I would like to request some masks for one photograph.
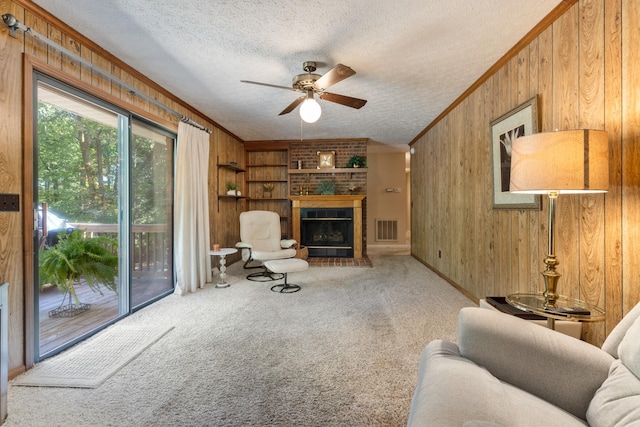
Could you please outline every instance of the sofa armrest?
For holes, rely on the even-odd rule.
[[[234,246],[239,249],[252,249],[252,244],[244,242],[239,242]]]
[[[293,239],[284,239],[280,241],[281,248],[287,249],[285,248],[290,248],[297,244],[297,241]]]
[[[461,309],[459,316],[458,338],[461,355],[488,369],[497,378],[531,393],[585,420],[587,408],[595,392],[607,377],[610,365],[615,360],[612,356],[595,346],[519,318],[502,313],[475,307]]]

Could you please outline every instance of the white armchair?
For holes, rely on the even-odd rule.
[[[298,241],[291,239],[281,239],[280,217],[277,213],[269,211],[254,210],[240,213],[240,235],[241,241],[236,244],[236,248],[240,249],[245,269],[261,268],[259,272],[248,274],[247,279],[255,281],[267,281],[280,279],[283,275],[269,272],[262,264],[266,261],[280,259],[293,258],[296,254],[295,246]],[[259,262],[260,265],[252,265]]]

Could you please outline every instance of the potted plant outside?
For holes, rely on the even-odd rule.
[[[76,293],[75,286],[80,284],[81,279],[95,292],[102,294],[101,285],[112,291],[117,293],[118,257],[112,248],[117,247],[117,242],[104,236],[92,238],[85,237],[80,229],[70,233],[61,235],[59,241],[53,246],[41,252],[39,259],[39,271],[41,288],[43,284],[54,284],[60,291],[64,293],[61,305],[48,313],[52,317],[68,317],[73,316],[89,309],[91,305],[81,303]],[[65,301],[67,294],[70,302],[65,306]]]
[[[350,158],[347,163],[346,167],[349,168],[359,168],[361,167],[366,169],[367,165],[365,157],[359,155],[353,154]]]

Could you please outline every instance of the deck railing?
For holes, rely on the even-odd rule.
[[[169,226],[165,224],[133,224],[131,230],[131,247],[133,259],[132,268],[132,273],[133,277],[152,276],[163,277],[172,270],[170,263],[172,262],[171,255],[172,250],[171,245],[171,239],[169,233]],[[106,236],[112,238],[117,238],[118,230],[118,224],[72,223],[71,226],[83,231],[85,236],[91,237]]]

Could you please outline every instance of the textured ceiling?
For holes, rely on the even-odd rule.
[[[561,0],[324,0],[320,2],[293,0],[32,0],[37,4],[90,39],[244,140],[344,138],[366,138],[404,150],[417,135],[555,7]],[[320,100],[322,116],[317,123],[302,125],[297,109],[290,114],[277,115],[300,94],[291,91],[243,83],[239,80],[250,80],[290,87],[293,76],[303,73],[302,64],[306,61],[317,61],[320,75],[339,62],[356,70],[355,75],[332,86],[330,92],[369,100],[360,110]]]

